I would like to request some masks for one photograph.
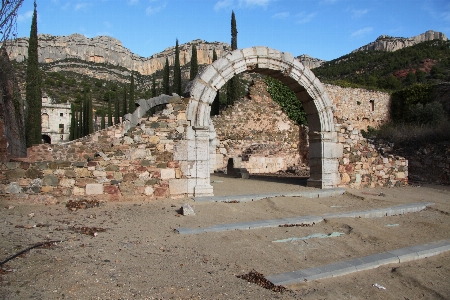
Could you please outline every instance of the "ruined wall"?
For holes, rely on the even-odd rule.
[[[390,186],[388,187],[400,186],[408,184],[408,161],[403,157],[395,156],[385,152],[371,141],[363,137],[358,126],[353,124],[350,120],[344,123],[337,125],[336,129],[338,133],[338,141],[343,144],[343,156],[339,162],[339,171],[341,179],[340,186],[345,187],[358,188],[367,187]]]
[[[307,153],[300,153],[300,137],[302,129],[288,118],[279,105],[271,99],[264,81],[255,79],[254,85],[250,86],[248,96],[238,101],[232,106],[222,111],[220,115],[211,118],[216,130],[217,136],[220,141],[216,155],[216,170],[222,170],[226,169],[229,158],[242,157],[242,167],[247,169],[250,174],[259,173],[273,173],[283,170],[293,169],[307,162]],[[303,140],[303,145],[308,142]]]
[[[334,113],[335,123],[340,124],[347,122],[351,122],[361,130],[362,129],[366,130],[367,126],[376,127],[389,121],[390,119],[389,111],[390,105],[390,95],[387,93],[356,88],[344,88],[333,85],[325,84],[326,90],[331,101],[333,102],[334,108],[333,115]]]
[[[119,199],[119,196],[135,196],[144,195],[148,198],[168,197],[170,193],[170,179],[181,179],[182,175],[179,163],[174,160],[174,144],[183,137],[184,127],[186,123],[185,110],[186,106],[179,97],[174,97],[162,112],[157,115],[141,119],[138,125],[131,128],[124,134],[124,123],[106,129],[69,143],[53,145],[36,145],[28,149],[28,157],[12,162],[6,162],[1,165],[0,186],[0,193],[13,193],[42,194],[54,196],[69,195],[81,196],[88,195],[103,195],[113,199]]]

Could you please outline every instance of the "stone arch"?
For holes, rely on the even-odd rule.
[[[279,80],[291,89],[302,103],[307,115],[309,130],[310,152],[309,164],[311,169],[311,176],[308,182],[308,186],[323,188],[334,188],[340,183],[340,177],[338,171],[339,160],[342,156],[342,145],[338,143],[333,118],[332,105],[324,87],[311,71],[289,53],[283,52],[266,47],[259,46],[255,47],[235,50],[206,67],[193,81],[188,88],[188,95],[190,99],[188,104],[186,117],[195,132],[195,139],[199,141],[198,145],[205,145],[204,140],[202,132],[211,129],[210,112],[210,106],[214,99],[218,90],[230,79],[234,76],[247,71],[254,72],[270,76]]]
[[[43,142],[46,144],[51,144],[51,137],[49,135],[45,134],[43,134],[42,137]]]

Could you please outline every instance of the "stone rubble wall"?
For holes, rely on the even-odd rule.
[[[164,198],[170,196],[170,180],[183,178],[179,162],[174,161],[174,146],[178,141],[183,139],[186,126],[186,105],[180,97],[171,97],[164,110],[155,116],[141,118],[136,126],[132,127],[124,134],[124,127],[129,127],[128,121],[95,133],[78,140],[64,144],[52,145],[47,144],[34,146],[28,149],[28,157],[17,161],[3,163],[0,167],[0,194],[20,193],[33,194],[45,194],[51,196],[66,196],[105,195],[112,199],[119,199],[119,196],[145,196],[149,198]]]
[[[148,198],[181,197],[193,194],[200,181],[192,171],[200,169],[194,165],[206,166],[206,162],[190,157],[200,141],[191,139],[196,135],[186,118],[186,105],[189,100],[175,96],[165,99],[165,109],[151,117],[144,116],[148,103],[141,101],[140,107],[133,114],[124,117],[124,122],[69,143],[54,145],[37,145],[28,149],[28,157],[0,164],[0,194],[15,193],[56,196],[64,195],[69,196],[101,195],[114,199],[122,199],[118,196],[144,196]],[[217,133],[210,133],[210,157],[213,169],[225,169],[229,158],[242,158],[242,167],[253,173],[272,173],[304,165],[308,163],[307,129],[301,129],[290,121],[278,105],[271,100],[262,82],[256,82],[250,90],[248,99],[238,101],[234,106],[223,111],[220,116],[211,118]],[[342,180],[341,186],[358,187],[392,186],[407,184],[408,162],[403,158],[387,155],[381,155],[380,150],[361,136],[360,131],[363,122],[348,112],[346,120],[337,125],[338,142],[342,144],[343,156],[339,163],[339,174]],[[353,90],[334,88],[340,96],[353,95]],[[347,114],[340,105],[342,115]],[[204,187],[208,186],[209,182],[204,181]],[[208,131],[205,138],[208,143]]]
[[[382,149],[378,148],[372,143],[361,135],[360,128],[349,121],[343,124],[336,125],[336,130],[338,133],[338,139],[339,143],[343,144],[343,156],[339,161],[339,172],[341,179],[340,187],[360,188],[386,186],[390,187],[408,185],[408,161],[403,157],[395,156],[391,154],[385,154]]]
[[[275,173],[279,171],[291,169],[307,162],[306,156],[300,154],[299,138],[301,131],[300,127],[290,120],[279,105],[271,99],[265,83],[260,80],[255,80],[254,84],[250,86],[248,96],[238,101],[232,106],[222,111],[220,115],[211,117],[220,143],[217,148],[215,170],[225,170],[229,159],[242,157],[241,167],[246,169],[250,174],[261,173]]]
[[[389,121],[390,117],[389,111],[390,105],[390,94],[383,92],[354,88],[344,88],[334,85],[324,84],[328,95],[334,106],[334,112],[333,112],[336,124],[342,124],[346,122],[350,122],[362,129],[366,130],[367,126],[376,127]]]

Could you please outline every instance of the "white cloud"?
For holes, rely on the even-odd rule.
[[[373,30],[373,28],[371,27],[366,27],[361,29],[360,29],[356,31],[351,34],[351,37],[357,37],[366,35],[372,32]]]
[[[352,10],[353,18],[359,18],[368,13],[369,10],[367,9],[361,9],[359,10]]]
[[[289,17],[290,15],[290,13],[288,12],[280,12],[282,13],[277,13],[272,16],[272,19],[285,19]]]
[[[218,11],[222,9],[227,9],[229,7],[233,6],[234,3],[233,0],[220,0],[222,1],[218,1],[214,6],[214,10]]]
[[[146,11],[147,15],[148,15],[160,12],[162,10],[166,7],[167,3],[167,1],[151,0],[152,5],[149,5],[146,9]]]
[[[21,22],[31,19],[33,15],[33,11],[28,11],[23,14],[19,14],[16,21]]]
[[[89,6],[89,4],[85,2],[79,2],[81,3],[76,3],[74,6],[75,11],[76,11],[84,9]]]
[[[298,14],[297,13],[296,18],[297,19],[296,23],[303,24],[310,22],[314,17],[315,17],[316,13],[312,13],[308,14],[304,12],[302,12]]]

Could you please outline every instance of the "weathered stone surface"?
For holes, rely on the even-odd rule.
[[[78,177],[82,178],[86,177],[90,177],[92,174],[88,169],[84,168],[78,168],[74,170],[76,171],[75,172],[77,176]]]
[[[22,189],[17,182],[12,182],[6,187],[5,192],[8,194],[16,194],[21,193]]]
[[[195,212],[193,207],[189,204],[183,204],[182,208],[181,206],[182,214],[185,216],[195,215]]]
[[[63,178],[59,181],[59,185],[62,187],[69,188],[69,187],[73,187],[75,184],[75,179],[71,178]]]
[[[103,194],[103,184],[89,183],[91,184],[86,184],[86,190],[85,188],[86,195],[94,195]]]
[[[26,177],[26,172],[25,170],[16,168],[5,172],[7,179],[11,181],[16,180],[20,178]]]
[[[128,182],[122,182],[119,187],[120,191],[123,196],[130,196],[135,195],[135,187],[132,183]]]
[[[50,174],[45,176],[44,177],[42,183],[43,186],[58,186],[59,180],[59,179],[56,175]]]
[[[134,173],[127,173],[123,175],[123,182],[130,182],[136,180],[138,178],[136,174]]]
[[[171,179],[175,178],[175,170],[173,169],[161,169],[161,179],[164,180]]]
[[[121,194],[118,186],[114,185],[106,185],[103,187],[104,193],[106,193],[107,194],[120,196]]]

